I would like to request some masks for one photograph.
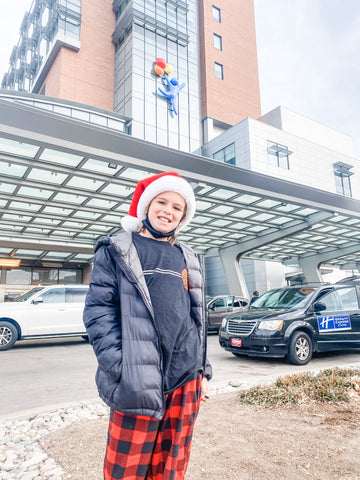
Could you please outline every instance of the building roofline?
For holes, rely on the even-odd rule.
[[[129,136],[120,132],[105,130],[100,127],[79,122],[70,118],[57,116],[49,112],[0,99],[0,131],[5,136],[18,141],[22,139],[29,143],[40,142],[53,146],[58,144],[60,148],[73,152],[84,151],[95,157],[107,158],[113,162],[121,164],[137,165],[150,170],[176,170],[190,180],[207,183],[217,186],[244,190],[250,193],[265,195],[280,200],[297,203],[314,208],[360,218],[360,200],[342,196],[324,191],[222,163],[208,158],[159,145]]]

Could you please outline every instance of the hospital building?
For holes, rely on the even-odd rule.
[[[210,295],[248,293],[256,289],[262,292],[287,282],[320,281],[333,273],[341,277],[360,270],[360,253],[355,245],[360,240],[360,165],[354,154],[351,138],[281,106],[270,112],[261,112],[254,7],[254,0],[37,0],[33,0],[19,27],[19,41],[9,53],[9,69],[1,76],[0,108],[0,299],[11,298],[38,283],[87,283],[90,273],[94,245],[103,234],[121,232],[120,219],[127,211],[136,182],[147,175],[164,170],[176,170],[191,182],[198,201],[198,213],[181,237],[201,254],[206,268],[207,289]]]

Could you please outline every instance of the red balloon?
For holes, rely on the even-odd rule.
[[[157,58],[156,61],[156,66],[157,64],[160,68],[165,69],[166,65],[167,65],[165,60],[162,58]]]

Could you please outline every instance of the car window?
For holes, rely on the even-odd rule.
[[[220,299],[216,299],[211,305],[211,307],[215,309],[220,308],[224,308],[226,306],[225,303],[225,299],[223,298],[218,298]]]
[[[304,307],[309,301],[312,295],[315,291],[315,288],[311,287],[292,287],[285,289],[277,289],[269,291],[265,293],[261,296],[252,302],[250,307],[251,309],[258,308],[290,308],[295,306],[298,308]]]
[[[36,287],[31,290],[18,297],[13,300],[15,302],[23,302],[27,300],[35,294],[40,291],[43,290],[44,287]]]
[[[43,303],[65,303],[65,288],[60,288],[62,289],[54,289],[44,292],[40,295],[43,300]]]
[[[85,300],[88,290],[88,288],[66,288],[66,303],[86,302],[85,301]]]
[[[243,300],[240,298],[235,297],[234,302],[234,307],[246,307],[248,304],[248,302],[244,300]]]
[[[230,296],[226,297],[226,306],[229,307],[233,307],[234,299],[234,297],[233,296]]]
[[[320,299],[321,303],[325,305],[325,311],[340,311],[357,310],[359,307],[356,291],[354,287],[346,287],[348,288],[338,289],[330,292],[325,295]]]

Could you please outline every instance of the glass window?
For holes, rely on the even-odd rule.
[[[213,19],[218,22],[220,23],[221,21],[221,11],[219,7],[213,6],[212,9]]]
[[[325,305],[325,311],[347,311],[356,310],[359,308],[357,296],[356,292],[355,287],[349,287],[333,291],[321,297],[320,302]]]
[[[67,174],[60,173],[60,172],[45,170],[44,169],[32,168],[30,172],[27,177],[29,179],[41,181],[45,183],[56,184],[60,185],[68,176]]]
[[[216,300],[209,306],[213,309],[224,308],[226,307],[225,301],[225,298],[220,298]]]
[[[49,268],[51,269],[45,268],[37,267],[33,269],[32,282],[30,283],[35,284],[39,284],[39,283],[47,285],[51,284],[55,284],[58,283],[58,268]]]
[[[338,162],[334,164],[335,185],[336,187],[336,193],[345,196],[352,197],[351,181],[350,178],[354,173],[349,170],[353,168],[353,166],[342,162]]]
[[[215,62],[215,74],[216,78],[222,79],[224,78],[223,73],[223,65],[219,63]]]
[[[226,297],[226,299],[227,307],[231,307],[233,306],[234,298],[233,296],[230,296]]]
[[[43,303],[65,303],[65,288],[57,288],[44,292],[40,295],[43,301]]]
[[[60,151],[46,148],[40,156],[40,159],[50,162],[59,164],[64,166],[64,165],[72,167],[77,167],[80,162],[84,157],[80,156]],[[87,117],[88,119],[88,112]]]
[[[31,267],[23,267],[21,268],[11,268],[4,270],[3,271],[3,275],[5,272],[5,283],[9,285],[30,285],[31,283]]]
[[[270,141],[267,142],[268,146],[267,148],[268,156],[268,160],[269,164],[282,168],[286,169],[290,169],[289,162],[289,157],[293,152],[289,150],[287,146],[283,145]]]
[[[39,146],[33,145],[28,144],[7,139],[3,138],[0,138],[0,151],[7,153],[28,157],[34,157],[39,149]]]
[[[8,175],[18,177],[22,177],[28,167],[26,166],[17,165],[10,162],[0,161],[0,174]]]
[[[66,303],[86,302],[85,301],[85,300],[88,290],[88,288],[66,288]]]
[[[214,153],[213,156],[214,159],[222,162],[234,165],[236,164],[235,144],[233,143]]]
[[[221,36],[214,33],[213,36],[214,48],[219,49],[217,50],[222,50],[222,38]]]

